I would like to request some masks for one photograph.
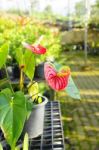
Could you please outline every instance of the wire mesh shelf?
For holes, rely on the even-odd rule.
[[[33,139],[30,140],[30,150],[65,150],[64,141],[63,130],[61,118],[60,103],[57,101],[51,101],[53,102],[48,102],[46,106],[45,105],[45,109],[44,124],[43,133],[40,137]]]

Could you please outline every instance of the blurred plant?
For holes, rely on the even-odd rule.
[[[37,60],[37,64],[41,62],[41,61],[45,61],[47,57],[54,56],[54,58],[58,59],[58,57],[61,51],[60,38],[60,34],[56,35],[55,36],[54,31],[52,34],[52,29],[44,26],[41,21],[40,21],[37,22],[32,20],[34,19],[23,16],[24,17],[18,16],[20,17],[15,17],[18,19],[8,18],[8,19],[6,18],[0,19],[0,43],[1,45],[9,41],[9,55],[15,58],[15,53],[16,49],[22,49],[21,45],[21,41],[28,41],[30,44],[35,42],[41,35],[44,35],[44,40],[42,40],[41,45],[44,45],[48,50],[47,55],[46,53],[44,57],[41,56],[38,56]]]

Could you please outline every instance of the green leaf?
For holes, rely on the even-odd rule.
[[[28,134],[26,133],[24,138],[23,149],[24,150],[28,150],[29,144],[28,145],[29,140],[28,142],[29,137],[28,139]]]
[[[25,61],[24,58],[23,50],[19,48],[20,49],[16,49],[15,53],[16,55],[16,59],[20,66],[23,65],[24,65],[25,62],[23,61]]]
[[[19,150],[21,149],[17,146],[16,148],[15,146],[15,150]]]
[[[69,96],[75,99],[80,99],[80,95],[79,91],[74,82],[71,76],[69,79],[69,82],[67,88],[65,90]]]
[[[59,71],[62,66],[62,65],[59,64],[55,62],[54,65],[56,70]]]
[[[1,93],[4,93],[7,98],[10,99],[11,99],[12,95],[12,93],[10,89],[8,88],[4,89],[3,89]]]
[[[38,97],[38,104],[42,103],[42,97]]]
[[[0,142],[0,150],[3,150],[3,148]]]
[[[31,97],[33,101],[38,98],[39,88],[38,83],[36,82],[32,83],[34,82],[30,82],[28,86],[28,92]]]
[[[8,44],[4,44],[0,49],[0,70],[5,63],[7,58],[7,56],[9,51]]]
[[[16,52],[16,59],[20,66],[23,65],[24,65],[24,72],[28,77],[31,81],[32,80],[34,76],[35,66],[35,54],[33,53],[29,50],[26,50],[26,48],[24,54],[22,50],[23,49],[17,49]]]
[[[26,107],[26,100],[23,93],[21,92],[17,92],[13,94],[7,89],[5,90],[4,91],[0,93],[0,126],[9,145],[13,148],[14,147],[15,149],[15,145],[22,131],[25,121],[27,112]],[[10,94],[7,96],[6,92]]]
[[[35,53],[34,55],[31,51],[27,50],[26,51],[24,55],[25,63],[24,73],[27,75],[30,80],[32,80],[34,76],[35,66]]]

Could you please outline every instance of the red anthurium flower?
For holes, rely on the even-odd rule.
[[[22,45],[26,48],[32,51],[33,53],[38,54],[42,54],[46,53],[46,48],[45,48],[39,44],[38,45],[34,45],[34,46],[29,44],[25,42],[22,42]]]
[[[70,69],[69,68],[65,70],[66,69],[63,69],[59,72],[57,72],[52,64],[46,63],[44,67],[45,78],[51,88],[57,91],[58,91],[62,90],[66,88],[68,84],[70,73]]]

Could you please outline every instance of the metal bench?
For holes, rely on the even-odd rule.
[[[45,108],[44,125],[43,133],[40,137],[30,140],[30,150],[65,150],[64,137],[63,132],[63,128],[61,118],[60,103],[57,101],[50,101],[52,102],[48,102]]]

